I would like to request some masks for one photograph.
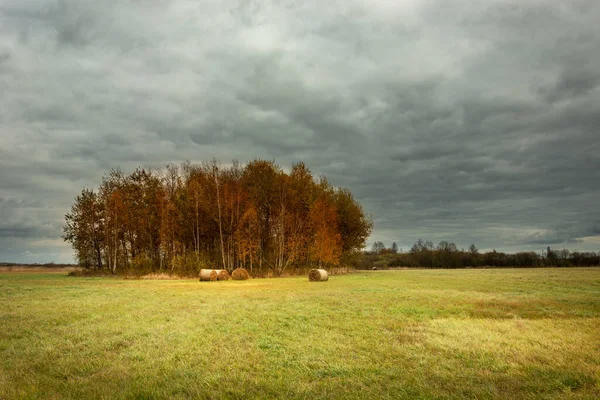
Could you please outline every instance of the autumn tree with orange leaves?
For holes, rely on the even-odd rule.
[[[77,197],[71,210],[66,216],[63,239],[72,244],[79,264],[86,268],[114,273],[139,274],[154,272],[193,274],[205,267],[226,269],[230,272],[237,267],[244,267],[254,275],[279,275],[300,271],[313,266],[327,267],[344,265],[351,256],[363,248],[372,228],[372,222],[348,189],[334,187],[323,177],[317,181],[304,163],[295,163],[289,174],[272,161],[256,159],[243,166],[236,162],[224,167],[214,160],[200,165],[185,162],[181,166],[169,165],[162,170],[138,169],[128,176],[116,169],[105,175],[97,191],[86,189]]]

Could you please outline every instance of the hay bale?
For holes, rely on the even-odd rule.
[[[230,278],[230,274],[226,271],[228,270],[221,269],[223,270],[215,270],[216,273],[217,271],[217,279],[218,281],[229,280]]]
[[[322,269],[310,269],[308,277],[309,277],[309,281],[313,282],[318,281],[327,281],[328,279],[328,274],[326,270]]]
[[[238,268],[234,270],[231,275],[233,280],[246,280],[250,278],[249,274],[246,269],[242,268]]]
[[[209,269],[201,269],[200,274],[200,281],[216,281],[218,278],[218,274],[215,270]]]

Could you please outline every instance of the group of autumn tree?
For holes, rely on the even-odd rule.
[[[398,251],[398,246],[394,242],[389,249],[381,242],[375,242],[370,252],[366,252],[362,258],[358,267],[366,269],[386,267],[452,268],[483,267],[483,266],[498,267],[558,267],[581,266],[600,266],[600,253],[571,251],[567,249],[556,250],[549,247],[540,254],[532,251],[525,251],[514,253],[503,253],[495,250],[481,253],[475,245],[471,244],[467,250],[459,250],[454,242],[442,241],[436,246],[429,240],[418,239],[411,248],[409,252]]]
[[[226,168],[214,161],[197,165],[187,162],[180,166],[169,165],[162,170],[153,171],[138,169],[126,176],[119,169],[108,172],[97,190],[84,189],[77,197],[66,219],[63,238],[72,244],[79,264],[85,268],[114,273],[135,274],[163,272],[185,275],[197,274],[199,268],[221,268],[229,271],[242,266],[253,275],[280,275],[285,272],[299,271],[310,266],[337,266],[345,263],[363,248],[372,228],[372,222],[347,189],[335,188],[323,177],[317,180],[303,163],[296,163],[288,174],[272,161],[254,160],[245,165],[234,162]]]

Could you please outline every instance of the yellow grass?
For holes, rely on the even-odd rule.
[[[212,282],[160,280],[134,280],[68,277],[64,274],[20,273],[0,275],[0,399],[59,398],[287,398],[297,399],[450,398],[556,398],[600,399],[600,269],[574,269],[419,271],[378,271],[331,277],[325,285],[311,284],[305,277]]]

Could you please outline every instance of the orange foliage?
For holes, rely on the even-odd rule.
[[[226,168],[214,161],[200,165],[185,163],[180,167],[169,165],[162,171],[135,170],[131,175],[125,175],[119,170],[112,170],[104,177],[98,193],[88,190],[79,195],[67,219],[64,238],[73,245],[82,265],[90,268],[117,271],[131,271],[141,265],[155,273],[183,268],[217,267],[231,271],[237,268],[248,268],[252,273],[281,275],[288,269],[316,264],[335,266],[342,264],[343,256],[362,249],[371,229],[371,222],[347,189],[335,189],[323,178],[316,182],[311,172],[303,163],[294,164],[290,173],[286,173],[272,161],[254,160],[244,166],[235,162]]]

